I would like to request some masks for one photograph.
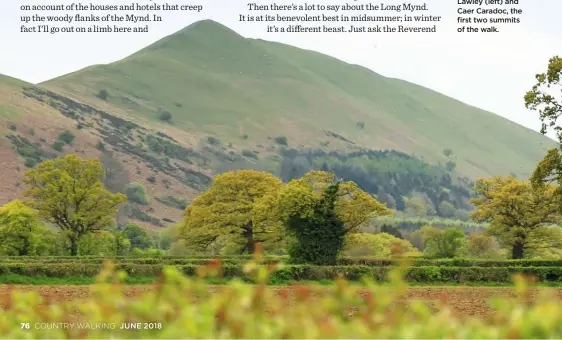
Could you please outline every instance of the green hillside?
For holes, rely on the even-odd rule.
[[[322,148],[326,150],[357,151],[361,149],[392,149],[416,155],[432,163],[447,162],[443,149],[451,149],[459,172],[470,177],[513,173],[526,178],[535,165],[555,143],[538,133],[498,116],[471,106],[433,91],[404,81],[384,77],[363,67],[349,64],[325,55],[277,43],[245,38],[217,23],[207,20],[198,22],[120,61],[107,65],[94,66],[40,84],[56,92],[116,114],[129,116],[134,120],[148,120],[156,128],[167,125],[159,119],[163,112],[171,112],[173,127],[195,134],[215,135],[224,144],[231,143],[243,149],[254,149],[259,145],[271,148],[275,137],[286,136],[290,147]],[[107,90],[108,96],[105,101],[97,96],[100,90]]]

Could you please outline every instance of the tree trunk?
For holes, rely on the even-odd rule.
[[[70,255],[73,256],[78,256],[78,242],[79,238],[75,236],[69,236],[70,246]]]
[[[244,229],[243,235],[246,239],[246,244],[245,249],[247,249],[252,255],[255,251],[255,242],[253,232],[253,227],[251,221]]]
[[[520,242],[516,242],[513,244],[512,251],[512,259],[523,259],[524,253],[524,243]]]

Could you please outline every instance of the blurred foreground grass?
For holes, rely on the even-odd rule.
[[[562,301],[556,296],[541,295],[531,305],[528,288],[530,281],[521,276],[515,277],[518,298],[514,300],[495,300],[490,303],[495,312],[486,318],[456,318],[443,303],[436,312],[421,301],[406,302],[403,298],[408,285],[402,280],[403,268],[399,267],[392,271],[389,277],[391,284],[380,285],[367,281],[361,287],[339,279],[332,290],[319,295],[314,291],[322,287],[302,285],[293,287],[294,296],[267,289],[268,276],[279,268],[279,264],[262,264],[263,256],[258,252],[254,261],[245,265],[245,272],[258,283],[251,285],[235,279],[217,293],[209,291],[206,279],[220,275],[220,261],[199,268],[197,278],[189,279],[171,267],[165,269],[154,290],[137,297],[127,297],[124,292],[124,273],[115,271],[113,264],[107,262],[92,288],[92,297],[80,302],[52,303],[45,301],[36,293],[14,292],[9,300],[2,303],[7,311],[0,316],[0,338],[34,339],[107,338],[297,338],[461,338],[483,339],[513,338],[562,338]],[[84,321],[78,324],[69,317],[77,309],[82,313]],[[119,329],[126,323],[140,323],[141,330]]]

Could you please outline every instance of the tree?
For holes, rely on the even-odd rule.
[[[33,210],[26,206],[20,200],[16,200],[0,207],[0,248],[2,252],[8,255],[14,256],[34,255],[37,247],[40,241],[40,230],[42,227],[39,222],[37,215]]]
[[[289,216],[286,222],[286,226],[289,232],[295,236],[296,242],[290,245],[289,252],[292,260],[296,262],[312,263],[318,265],[335,265],[338,256],[344,245],[345,229],[344,223],[336,216],[335,205],[340,188],[338,183],[327,186],[322,194],[322,198],[318,201],[313,203],[312,213],[304,215],[300,214],[293,214]]]
[[[453,228],[441,229],[430,226],[426,226],[419,228],[424,246],[424,255],[433,258],[454,258],[460,254],[465,242],[465,235],[462,229],[458,228]]]
[[[313,170],[306,174],[301,178],[293,180],[283,187],[279,195],[279,205],[280,213],[284,219],[295,215],[306,216],[312,216],[317,202],[321,201],[324,197],[325,189],[329,186],[336,183],[335,173]],[[345,225],[344,234],[357,231],[360,228],[368,225],[372,218],[379,216],[391,215],[393,211],[389,209],[383,204],[377,201],[374,197],[360,189],[355,182],[349,181],[350,182],[340,183],[337,198],[335,202],[335,212],[337,216]]]
[[[557,120],[562,113],[562,102],[560,102],[562,93],[562,85],[560,81],[562,74],[562,57],[555,56],[549,60],[548,68],[546,72],[535,75],[537,82],[531,90],[526,93],[524,97],[526,108],[535,111],[539,112],[542,124],[541,133],[544,135],[549,127],[553,128],[557,135],[559,141],[562,141],[562,128],[556,125]]]
[[[545,184],[533,186],[530,182],[524,182],[510,176],[506,177],[500,177],[496,176],[488,179],[479,179],[475,186],[475,193],[480,196],[472,200],[477,209],[471,214],[475,221],[489,223],[488,232],[492,235],[497,236],[501,245],[511,249],[511,258],[520,259],[524,257],[527,250],[543,247],[551,236],[551,231],[546,224],[559,222],[560,216],[560,197],[555,186]]]
[[[278,202],[279,215],[284,222],[287,229],[297,239],[290,250],[291,254],[295,259],[318,264],[329,264],[334,262],[343,245],[343,240],[347,234],[355,232],[363,226],[367,226],[373,217],[387,215],[393,213],[385,205],[380,203],[370,195],[362,190],[353,182],[341,183],[335,179],[335,174],[330,172],[312,170],[301,178],[293,180],[283,187],[280,192]]]
[[[117,212],[117,206],[126,201],[126,196],[122,194],[113,194],[105,188],[101,180],[104,174],[100,159],[83,160],[77,156],[71,154],[64,157],[46,161],[40,164],[34,169],[28,170],[25,175],[24,183],[30,186],[25,192],[25,196],[30,198],[28,205],[38,211],[39,217],[67,232],[70,245],[70,252],[72,256],[78,255],[78,247],[80,238],[89,233],[97,231],[112,223]]]
[[[472,233],[468,236],[465,248],[466,255],[470,257],[477,258],[498,258],[502,256],[502,254],[496,246],[496,240],[492,236],[485,232],[476,232]]]
[[[282,237],[282,229],[278,218],[275,214],[276,197],[282,184],[280,179],[266,172],[250,170],[239,170],[224,173],[215,177],[210,188],[194,200],[186,209],[184,221],[178,231],[180,238],[185,240],[185,244],[189,245],[199,250],[205,250],[217,243],[235,243],[239,253],[248,252],[253,253],[256,242],[266,243],[279,241]]]
[[[408,241],[398,238],[390,234],[386,233],[371,234],[367,233],[355,233],[347,235],[343,254],[349,256],[368,256],[380,258],[388,257],[392,255],[411,256],[420,256],[423,254]],[[399,252],[393,252],[396,248]]]
[[[140,249],[145,250],[151,247],[153,242],[146,230],[133,223],[128,223],[122,231],[122,233],[130,242],[131,250],[135,248],[139,248]]]
[[[149,199],[145,188],[141,183],[136,183],[136,182],[128,185],[125,190],[125,193],[128,199],[132,202],[137,203],[142,205],[146,205],[149,203]]]

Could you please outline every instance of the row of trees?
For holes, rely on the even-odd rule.
[[[554,169],[562,166],[562,156],[553,149],[539,165],[530,181],[521,181],[513,177],[494,177],[477,181],[473,203],[476,207],[472,215],[473,220],[490,223],[486,233],[466,237],[462,229],[425,227],[410,234],[410,242],[401,239],[400,232],[391,228],[378,235],[360,233],[377,216],[389,215],[393,212],[352,182],[341,182],[330,172],[312,171],[286,184],[270,173],[251,170],[232,171],[215,177],[213,184],[187,207],[184,221],[174,230],[164,234],[164,240],[157,240],[140,227],[130,223],[122,229],[115,228],[116,207],[126,200],[126,195],[110,193],[101,182],[103,171],[99,160],[83,160],[74,155],[47,161],[26,173],[25,181],[29,186],[25,201],[16,200],[0,208],[0,253],[11,255],[53,254],[58,255],[124,255],[152,248],[177,249],[179,244],[193,251],[220,253],[251,253],[259,242],[272,252],[289,253],[294,261],[322,264],[333,264],[341,253],[377,256],[388,256],[390,251],[413,256],[422,254],[427,257],[484,256],[502,256],[502,249],[507,251],[511,258],[517,259],[547,252],[562,255],[562,229],[550,226],[560,222],[562,207],[562,189],[550,183]],[[58,227],[61,232],[55,233],[53,227]]]

